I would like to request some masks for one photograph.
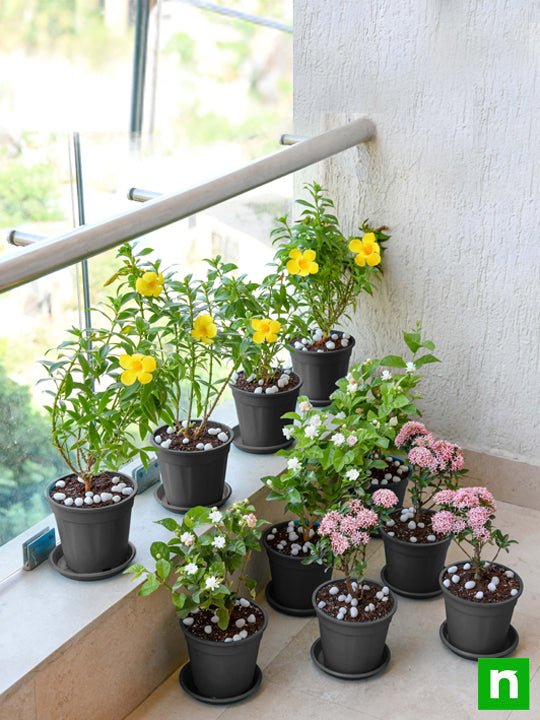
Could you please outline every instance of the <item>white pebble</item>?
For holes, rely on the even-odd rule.
[[[496,590],[496,585],[492,584],[494,583],[489,583],[487,587],[487,589],[491,592],[495,592]]]
[[[471,580],[469,581],[467,581],[464,586],[466,590],[471,590],[475,587],[476,583],[475,581]]]
[[[287,383],[280,378],[277,382],[278,388],[282,388],[286,387]]]
[[[483,599],[484,595],[485,594],[481,591],[477,591],[474,597],[479,600]]]
[[[185,626],[192,626],[194,622],[194,618],[190,617],[187,617],[182,621]]]
[[[121,490],[122,495],[128,496],[132,494],[133,492],[133,488],[131,487],[126,487]]]
[[[435,542],[436,540],[436,536],[432,534],[431,534],[427,536],[427,541],[430,542]]]
[[[388,480],[392,479],[392,474],[390,473],[386,473],[384,476],[385,479]]]
[[[410,542],[415,543],[417,542],[417,538],[413,536],[410,537]]]
[[[379,484],[379,480],[375,478],[373,478],[371,482],[371,485],[374,486],[378,486]]]
[[[244,639],[248,637],[248,633],[245,629],[241,631],[240,634],[241,639]]]
[[[208,451],[213,449],[213,445],[211,443],[207,443],[203,445],[205,451]]]
[[[445,579],[443,582],[443,585],[447,588],[451,586],[451,581],[449,579]]]
[[[495,576],[491,578],[491,583],[495,585],[495,586],[499,585],[500,581],[500,579],[496,576]]]
[[[187,420],[183,420],[181,423],[181,424],[183,428],[187,428],[188,426],[188,422]]]
[[[384,594],[385,595],[389,595],[390,590],[389,589],[387,586],[383,586],[382,591]]]
[[[256,617],[254,614],[250,614],[247,618],[247,622],[251,624],[255,623],[256,621]]]
[[[331,595],[335,595],[338,594],[339,590],[338,587],[334,586],[332,586],[329,591],[330,596]]]
[[[330,340],[326,342],[325,345],[327,349],[331,350],[335,349],[335,343],[331,340]]]
[[[64,501],[64,505],[67,506],[71,506],[75,503],[74,502],[73,498],[69,497],[67,497]]]
[[[370,590],[370,586],[366,584],[363,585],[363,590],[366,591]]]
[[[241,636],[239,634],[235,634],[232,639],[233,641],[237,641],[241,640]]]
[[[303,345],[301,342],[297,341],[294,344],[294,348],[298,350],[302,350],[303,349]]]
[[[115,493],[116,492],[120,492],[121,490],[122,489],[118,487],[120,486],[114,485],[111,488],[111,492]]]
[[[325,352],[321,349],[318,349],[317,352],[318,353],[322,353]]]
[[[341,612],[340,611],[336,617],[337,620],[344,620],[345,615]]]
[[[417,528],[416,523],[416,522],[412,520],[410,522],[409,520],[407,527],[412,530]]]
[[[74,502],[75,506],[80,507],[84,504],[83,498],[77,497]]]
[[[510,591],[511,596],[516,596],[518,593],[519,592],[518,589],[514,588]]]
[[[211,634],[212,632],[212,626],[208,625],[207,624],[204,628],[204,632],[207,634]]]
[[[365,613],[366,612],[370,612],[370,605],[366,605],[364,608]]]
[[[337,333],[333,333],[332,335],[331,333],[331,339],[333,340],[337,340],[339,337]]]
[[[394,466],[396,467],[400,467],[401,465],[400,461],[399,460],[395,460],[394,462]]]
[[[65,494],[60,492],[57,492],[52,495],[53,499],[57,501],[62,501],[66,499],[66,495]]]
[[[388,531],[387,534],[388,536],[393,537],[395,536],[395,532],[393,531]]]
[[[121,500],[121,496],[119,495],[113,495],[113,497],[112,499],[115,504]]]
[[[84,479],[79,476],[78,478],[77,476],[77,481],[82,484],[86,484],[85,483]]]
[[[299,537],[296,533],[292,532],[293,533],[290,533],[288,537],[291,542],[294,542],[299,539]]]
[[[273,527],[275,528],[272,528],[272,533],[275,533],[273,534],[277,533],[277,528]]]
[[[215,624],[218,623],[219,619],[218,616],[215,615],[211,617],[211,622]]]
[[[346,600],[346,596],[344,594],[340,594],[337,599],[338,599],[338,602],[345,602]]]
[[[233,639],[230,637],[226,637],[224,641],[225,643],[232,642]]]
[[[100,504],[101,502],[101,496],[97,494],[93,496],[93,503],[96,504]]]
[[[262,379],[261,379],[258,381],[258,385],[261,386],[265,385],[264,384],[264,380]]]
[[[396,475],[395,477],[394,475],[392,479],[393,483],[397,483],[401,482],[401,478],[400,477]]]
[[[358,604],[358,600],[355,598],[354,597],[351,601],[351,606],[356,607]]]
[[[189,438],[183,438],[182,441],[183,444],[186,445],[190,443]],[[230,641],[230,638],[229,639]]]
[[[308,348],[304,346],[305,347],[300,348],[303,350],[301,351],[307,352]]]
[[[166,431],[169,435],[174,433],[175,432],[175,428],[173,426],[169,426]]]
[[[390,520],[386,521],[386,526],[391,527],[395,526],[395,521],[392,519],[388,519]]]
[[[246,620],[242,618],[241,618],[237,620],[236,619],[235,625],[238,629],[242,629],[245,625],[246,624]]]
[[[263,389],[261,387],[257,387],[253,392],[255,393],[253,394],[261,394],[263,393]]]
[[[504,572],[505,576],[509,578],[513,578],[515,574],[514,573],[513,571],[509,570],[508,570]]]
[[[387,597],[389,596],[384,596],[382,600],[383,602],[387,602],[389,598]]]
[[[384,479],[381,480],[381,485],[384,486],[388,485],[388,480]]]
[[[358,588],[358,583],[355,581],[354,580],[351,584],[352,588],[356,591]]]
[[[117,482],[117,487],[118,487],[120,491],[126,487],[127,486],[125,482]]]
[[[455,564],[447,568],[447,573],[449,574],[453,574],[457,572],[458,568]]]
[[[345,339],[350,339],[351,337],[352,336],[348,333],[342,333],[342,337]]]
[[[168,439],[161,442],[161,448],[165,449],[169,449],[171,445],[172,442],[171,439]]]
[[[318,607],[319,609],[323,609],[326,605],[326,602],[322,600],[318,602]]]
[[[205,445],[201,442],[199,443],[197,443],[196,448],[198,450],[204,450]]]
[[[86,496],[84,500],[84,503],[88,505],[92,505],[93,504],[93,500],[92,497]]]
[[[381,591],[380,591],[376,593],[376,597],[378,600],[382,600],[383,596],[384,598],[384,593]]]
[[[451,579],[454,584],[455,584],[459,583],[460,579],[461,579],[459,575],[455,574],[454,574]]]
[[[349,610],[351,617],[355,618],[358,616],[359,612],[357,607],[355,606],[351,606]]]
[[[343,347],[347,347],[349,343],[349,340],[345,338],[342,338],[340,342],[341,346]]]
[[[100,496],[101,496],[102,503],[103,502],[111,501],[113,496],[112,493],[106,492],[102,492]]]
[[[463,566],[463,570],[467,571],[471,569],[471,564],[469,563],[465,563]]]
[[[267,535],[267,540],[271,540],[275,539],[275,535],[271,533]]]
[[[250,603],[251,604],[247,599],[242,597],[242,598],[239,599],[239,603],[242,607],[246,608],[250,607]]]
[[[409,515],[407,514],[400,516],[400,522],[404,523],[408,521],[409,517]]]
[[[60,488],[64,488],[66,485],[65,481],[61,480],[59,480],[55,483],[55,487]]]
[[[210,436],[215,436],[219,434],[221,432],[219,428],[208,428],[208,430],[207,431]]]
[[[420,521],[417,525],[417,527],[422,529],[425,528],[425,524],[421,522]]]

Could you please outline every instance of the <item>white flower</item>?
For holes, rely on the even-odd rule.
[[[382,380],[388,380],[392,379],[392,374],[388,370],[384,370],[381,375]]]
[[[319,430],[318,426],[312,425],[308,425],[305,430],[305,434],[307,437],[312,439],[317,436]]]
[[[321,418],[322,417],[318,414],[312,416],[309,420],[309,424],[316,427],[320,426],[322,422]]]
[[[346,416],[344,411],[339,411],[335,416],[336,419],[345,419]]]
[[[303,401],[299,404],[299,408],[300,412],[307,412],[313,408],[312,404],[308,401]]]
[[[359,471],[358,470],[353,468],[348,470],[345,475],[347,479],[351,480],[352,481],[356,481],[360,475]]]
[[[195,542],[195,538],[194,534],[187,532],[185,532],[181,535],[180,539],[181,543],[189,547]]]
[[[283,427],[282,432],[285,438],[288,440],[290,439],[293,433],[293,428],[291,425],[287,425]]]
[[[348,436],[346,441],[349,446],[352,447],[356,444],[358,440],[356,436],[352,434]]]
[[[412,373],[416,371],[416,366],[414,362],[410,361],[406,363],[406,372],[408,373]]]
[[[216,536],[211,545],[217,549],[223,549],[226,543],[226,540],[224,536]]]
[[[355,382],[350,382],[347,387],[347,391],[351,394],[353,394],[357,392],[358,388],[358,384]]]
[[[210,576],[206,578],[205,585],[205,589],[210,590],[215,590],[218,586],[220,584],[220,580],[216,577],[214,576]]]
[[[346,376],[346,378],[349,383],[354,381],[354,379],[353,375],[349,372]]]
[[[372,424],[377,428],[380,427],[380,423],[377,419],[373,419],[375,420],[372,420]]]
[[[215,509],[210,513],[209,518],[213,523],[217,523],[221,521],[222,519],[222,513],[216,509]]]
[[[340,446],[345,442],[345,438],[343,434],[341,433],[335,433],[331,438],[331,442],[333,442],[336,446]]]
[[[287,468],[290,470],[297,471],[301,468],[301,463],[299,459],[295,457],[291,458],[287,461]]]
[[[195,574],[198,570],[198,566],[194,563],[188,563],[184,568],[185,573],[190,574]]]
[[[393,417],[389,419],[389,424],[391,427],[395,427],[398,423],[398,419],[397,417]]]

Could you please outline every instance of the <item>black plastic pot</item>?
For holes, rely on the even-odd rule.
[[[289,444],[284,437],[282,429],[293,421],[289,419],[282,419],[282,415],[295,409],[296,403],[302,383],[301,382],[294,388],[269,395],[263,393],[257,394],[243,390],[231,384],[230,385],[235,403],[239,424],[241,439],[240,449],[250,448],[263,450],[267,447],[269,453]]]
[[[314,589],[331,577],[331,571],[326,566],[315,563],[304,565],[301,558],[282,554],[269,545],[266,536],[274,528],[281,528],[287,525],[287,521],[272,525],[265,533],[262,539],[269,560],[271,576],[271,601],[275,608],[286,614],[301,615],[313,614],[311,600]]]
[[[153,438],[157,431],[152,435],[151,442],[157,453],[160,473],[167,501],[170,505],[185,508],[210,505],[219,503],[223,496],[228,455],[233,437],[233,432],[228,426],[221,423],[214,423],[229,435],[229,439],[219,446],[207,451],[188,451],[165,449],[156,443]]]
[[[137,488],[135,481],[121,473],[115,473],[121,478],[133,482],[134,490],[132,494],[114,505],[98,506],[91,508],[61,505],[51,498],[50,493],[53,483],[46,488],[45,496],[55,516],[61,541],[63,554],[68,568],[75,573],[87,574],[105,572],[123,564],[130,555],[129,534],[132,508]],[[60,479],[67,479],[67,475]]]
[[[391,621],[397,609],[397,600],[392,593],[393,605],[391,611],[385,617],[365,622],[352,622],[331,617],[318,607],[316,597],[321,588],[335,582],[330,580],[317,587],[312,594],[312,604],[314,608],[319,622],[320,634],[325,666],[332,671],[350,675],[366,673],[380,666],[383,661],[386,639]]]
[[[412,597],[431,597],[440,594],[439,579],[439,574],[445,563],[447,553],[451,540],[451,536],[431,543],[412,543],[408,541],[403,541],[388,535],[387,529],[384,525],[381,529],[381,535],[384,545],[386,560],[384,579],[394,591]]]
[[[289,347],[294,371],[303,379],[303,391],[308,397],[314,406],[324,406],[330,403],[330,395],[336,390],[336,382],[347,374],[352,350],[355,344],[355,339],[351,337],[347,347],[327,352],[316,352],[297,350],[293,347]]]
[[[264,615],[264,623],[262,628],[255,633],[242,640],[227,643],[208,640],[199,637],[190,632],[180,620],[180,626],[186,640],[191,666],[193,682],[200,695],[210,698],[228,698],[242,695],[252,686],[256,671],[256,662],[263,633],[267,626],[267,617],[262,608],[250,599],[251,603],[257,607]]]
[[[444,597],[447,623],[447,635],[449,643],[459,650],[479,656],[500,654],[507,648],[511,621],[515,606],[523,590],[523,581],[515,572],[515,577],[519,580],[520,589],[517,595],[501,602],[491,603],[473,602],[460,598],[453,594],[443,585],[443,581],[446,568],[442,568],[439,578],[439,583]],[[509,570],[509,568],[496,562],[497,567]]]

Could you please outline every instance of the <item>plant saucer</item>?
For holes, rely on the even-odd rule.
[[[276,601],[272,593],[272,583],[270,580],[265,589],[265,596],[268,603],[272,608],[281,613],[286,615],[300,617],[304,617],[315,616],[315,611],[311,604],[309,608],[291,608],[283,605]]]
[[[181,670],[179,676],[179,682],[183,690],[189,695],[200,702],[217,705],[222,705],[240,702],[248,698],[258,690],[262,681],[262,672],[259,666],[256,665],[254,678],[251,687],[243,693],[235,696],[223,698],[218,698],[208,697],[200,694],[194,683],[191,668],[191,664],[189,661]]]
[[[136,549],[133,543],[128,542],[128,555],[125,561],[115,567],[97,572],[84,573],[76,572],[70,569],[67,564],[63,553],[62,544],[58,544],[51,552],[49,556],[49,562],[59,573],[68,578],[81,581],[91,581],[102,580],[117,575],[130,565],[134,558],[136,553]]]
[[[154,492],[155,499],[167,510],[173,513],[185,513],[196,505],[182,506],[177,506],[170,504],[167,500],[165,493],[164,487],[161,483]],[[232,487],[225,481],[222,497],[218,502],[207,503],[206,507],[221,507],[229,498],[232,492]]]
[[[439,628],[439,635],[442,642],[449,650],[463,658],[476,661],[480,658],[500,658],[505,657],[513,653],[516,649],[519,643],[519,635],[516,629],[511,624],[508,631],[506,647],[498,653],[490,654],[480,654],[462,650],[451,643],[448,637],[447,621],[444,621]]]
[[[232,428],[234,437],[233,438],[233,444],[241,451],[253,454],[273,454],[280,450],[288,447],[294,443],[294,439],[286,440],[284,442],[274,446],[265,446],[261,447],[245,445],[242,440],[239,424]]]
[[[361,673],[347,673],[335,671],[329,668],[325,664],[321,640],[319,637],[312,645],[310,651],[311,658],[316,666],[325,673],[334,677],[347,680],[358,680],[370,678],[384,671],[389,663],[391,658],[391,652],[387,644],[385,644],[381,663],[375,668],[369,671]]]
[[[414,599],[429,599],[442,595],[442,590],[438,589],[437,590],[423,593],[410,592],[399,588],[393,585],[387,580],[386,569],[386,564],[381,570],[380,575],[381,581],[395,593],[403,597]]]

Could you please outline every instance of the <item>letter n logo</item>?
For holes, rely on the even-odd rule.
[[[529,659],[525,658],[494,659],[480,658],[478,662],[478,710],[528,710],[530,701],[529,697],[530,693]]]

